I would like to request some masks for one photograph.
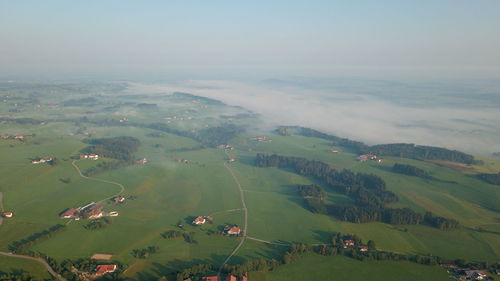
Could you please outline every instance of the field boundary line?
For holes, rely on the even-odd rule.
[[[73,160],[71,164],[73,165],[73,166],[77,171],[81,177],[86,179],[101,182],[115,185],[119,187],[120,187],[120,191],[117,193],[109,197],[107,197],[97,202],[99,203],[113,198],[120,195],[124,192],[125,188],[122,184],[115,182],[103,179],[95,178],[93,178],[83,175],[79,167],[75,164],[78,160]]]

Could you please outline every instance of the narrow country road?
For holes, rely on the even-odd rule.
[[[113,198],[117,196],[118,196],[124,192],[125,188],[122,184],[115,182],[102,179],[88,177],[88,176],[83,175],[81,171],[77,165],[75,163],[79,160],[75,160],[71,163],[73,166],[77,171],[81,177],[86,179],[101,182],[115,185],[119,187],[120,187],[120,191],[112,196],[105,198],[97,202],[99,203]]]
[[[1,255],[9,257],[18,258],[24,259],[31,260],[41,263],[47,270],[52,276],[61,281],[67,281],[67,279],[66,279],[54,271],[50,266],[44,259],[40,258],[23,255],[16,254],[4,252],[0,252],[0,256]]]
[[[244,220],[243,231],[242,236],[239,243],[231,253],[224,261],[221,265],[218,272],[218,276],[220,276],[221,271],[224,265],[226,265],[229,261],[238,251],[246,240],[248,231],[248,211],[246,205],[244,193],[244,191],[239,181],[232,170],[228,165],[227,162],[224,162],[224,167],[228,170],[237,186],[240,194],[240,198],[242,206],[242,209],[244,213]],[[229,155],[226,150],[225,153],[228,158],[230,156]]]

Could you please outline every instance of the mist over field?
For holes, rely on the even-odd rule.
[[[225,103],[244,107],[262,115],[263,123],[258,125],[262,128],[270,130],[279,125],[299,125],[309,127],[340,136],[362,141],[371,144],[402,142],[445,147],[485,156],[500,150],[500,113],[500,81],[494,81],[409,82],[399,82],[359,79],[317,79],[301,78],[299,79],[270,79],[257,82],[241,82],[222,80],[195,80],[162,84],[131,84],[129,92],[143,92],[168,94],[179,91],[221,100]]]

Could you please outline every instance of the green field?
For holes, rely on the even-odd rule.
[[[4,273],[23,272],[29,272],[29,274],[38,280],[50,279],[50,275],[42,265],[34,261],[24,260],[4,256],[0,255],[0,276]]]
[[[443,268],[415,264],[406,262],[370,261],[361,262],[341,256],[329,257],[324,257],[312,254],[303,257],[298,261],[280,268],[275,271],[268,273],[262,273],[258,272],[254,273],[249,276],[251,280],[260,281],[276,281],[295,280],[299,281],[306,280],[323,280],[327,281],[354,280],[391,281],[403,280],[408,281],[421,281],[428,280],[439,281],[452,280]]]
[[[114,254],[112,258],[126,265],[125,276],[141,280],[150,280],[199,263],[222,264],[238,243],[238,238],[219,235],[221,228],[227,224],[245,225],[239,190],[231,171],[241,185],[248,211],[248,236],[278,243],[328,243],[335,232],[358,234],[364,241],[375,240],[378,248],[394,252],[440,256],[444,258],[494,262],[500,259],[500,230],[500,188],[483,182],[474,177],[474,173],[499,170],[498,160],[481,159],[486,163],[463,172],[434,163],[387,156],[382,163],[356,161],[356,155],[335,146],[341,153],[329,153],[330,143],[323,139],[298,136],[281,136],[253,129],[259,121],[244,109],[189,97],[134,93],[99,84],[81,86],[84,90],[77,91],[42,85],[33,86],[39,94],[39,104],[33,105],[28,97],[34,90],[9,90],[10,97],[15,96],[18,112],[9,114],[13,118],[31,118],[44,121],[37,124],[22,124],[8,121],[0,122],[0,134],[33,134],[23,142],[16,140],[0,140],[0,153],[4,158],[0,165],[4,209],[15,213],[14,218],[4,220],[0,228],[0,251],[7,251],[11,243],[59,223],[68,224],[65,230],[31,247],[58,260],[88,258],[95,253]],[[341,221],[333,217],[310,212],[297,192],[296,184],[317,183],[312,179],[278,168],[258,168],[253,163],[256,153],[273,153],[323,161],[336,168],[376,174],[385,180],[388,188],[401,199],[391,207],[408,207],[418,212],[431,211],[438,215],[458,220],[461,225],[458,229],[445,231],[422,225],[393,225],[377,222],[358,224]],[[129,136],[139,139],[141,143],[134,157],[138,159],[145,157],[150,161],[146,165],[134,164],[99,173],[91,177],[124,184],[124,195],[136,198],[119,205],[107,201],[103,202],[105,211],[118,211],[120,216],[110,218],[113,223],[101,229],[88,230],[83,227],[88,221],[63,220],[57,215],[67,208],[74,208],[111,197],[119,192],[119,186],[80,177],[70,159],[87,146],[82,139]],[[447,275],[439,268],[397,262],[360,262],[342,257],[325,258],[311,255],[265,276],[256,273],[254,280],[286,280],[286,276],[297,276],[298,280],[322,279],[327,280],[366,280],[368,275],[389,281],[404,274],[407,280],[447,280]],[[229,141],[236,149],[227,151],[206,146],[202,148],[196,138],[174,132],[159,131],[146,126],[155,123],[168,124],[170,128],[184,132],[199,132],[206,128],[230,123],[250,128]],[[274,258],[282,256],[284,248],[269,247],[259,242],[247,240],[228,264],[234,264],[256,257]],[[389,170],[395,162],[414,165],[430,173],[433,179],[425,179],[393,173]],[[40,276],[47,273],[30,262],[1,258],[0,272],[19,267]],[[187,232],[193,232],[197,244],[190,244],[179,238],[168,240],[161,238],[161,232],[177,229],[180,220]],[[351,197],[328,190],[327,203],[338,205],[353,204]],[[146,259],[133,258],[131,250],[158,245],[159,251]],[[197,215],[214,216],[214,222],[200,227],[189,226],[190,220]],[[45,164],[33,165],[29,159],[36,157],[57,157],[61,162],[55,166]],[[83,171],[111,159],[81,160],[74,162]],[[89,97],[95,98],[97,102],[82,106],[64,105],[64,101]],[[14,107],[14,101],[0,102],[0,111],[7,112]],[[264,134],[271,137],[271,143],[253,141],[251,137]],[[141,103],[157,104],[156,109],[147,110],[140,107]],[[237,162],[225,165],[228,156],[237,157]],[[418,279],[418,272],[428,275],[429,279]],[[187,163],[179,162],[174,159],[186,159]],[[478,226],[487,231],[477,232]]]

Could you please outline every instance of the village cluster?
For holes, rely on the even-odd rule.
[[[483,270],[479,270],[471,268],[465,267],[460,267],[454,264],[441,264],[441,266],[446,268],[448,273],[449,273],[456,279],[460,281],[469,281],[482,280],[486,280],[489,278],[488,277],[487,273]]]
[[[48,163],[52,161],[54,159],[51,157],[43,157],[45,158],[41,158],[36,160],[32,160],[31,163],[33,164],[37,164]]]
[[[24,134],[12,135],[6,134],[8,135],[0,135],[0,139],[6,140],[11,139],[19,140],[23,140],[28,136]]]
[[[99,159],[99,155],[95,154],[80,154],[79,157],[80,159],[84,159],[97,160]]]
[[[268,143],[272,142],[272,138],[271,140],[268,136],[258,136],[250,138],[255,141],[262,142],[270,142]]]
[[[101,265],[96,265],[96,266],[91,272],[81,271],[80,271],[73,267],[72,272],[78,275],[84,280],[88,281],[96,279],[101,277],[106,274],[115,272],[118,268],[119,267],[115,264],[99,264]],[[110,260],[112,257],[112,255],[106,254],[94,254],[91,258],[91,259],[96,260]]]
[[[375,162],[381,163],[382,161],[383,160],[376,155],[374,154],[362,154],[364,155],[360,155],[356,158],[361,162],[364,162],[368,160],[377,161]]]
[[[79,220],[84,218],[91,219],[96,219],[101,218],[107,216],[118,216],[118,212],[114,211],[110,212],[104,212],[102,205],[94,202],[92,202],[84,206],[76,208],[70,208],[61,213],[60,217],[64,219],[72,219]],[[123,202],[125,199],[119,196],[114,198],[115,202]]]

